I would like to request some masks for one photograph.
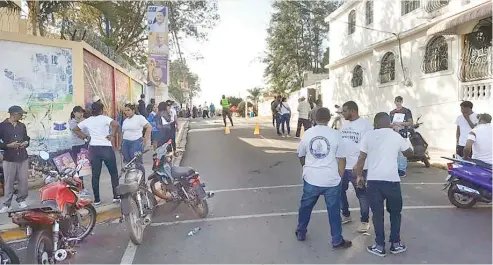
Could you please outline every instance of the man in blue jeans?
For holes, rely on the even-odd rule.
[[[343,123],[341,130],[341,134],[346,161],[346,165],[342,182],[341,201],[342,215],[342,223],[344,224],[350,222],[351,218],[349,209],[349,205],[346,192],[348,189],[350,181],[353,186],[360,205],[361,222],[357,229],[358,232],[363,233],[368,231],[370,227],[369,220],[369,204],[365,188],[358,188],[356,182],[356,175],[353,171],[353,168],[357,161],[360,151],[360,145],[362,137],[368,132],[373,130],[373,126],[366,120],[359,117],[358,106],[354,101],[348,101],[342,105],[342,114],[346,122]],[[363,173],[363,176],[366,177],[367,166],[365,165]]]
[[[375,255],[382,257],[386,255],[385,244],[384,219],[384,209],[386,208],[390,215],[390,240],[391,246],[389,251],[393,254],[397,254],[407,250],[406,246],[401,242],[400,234],[401,220],[401,214],[403,203],[400,185],[400,178],[397,163],[390,163],[396,160],[401,151],[405,157],[410,156],[413,152],[408,141],[392,129],[390,116],[387,113],[381,112],[374,117],[375,130],[366,133],[362,139],[358,161],[353,170],[357,173],[357,185],[361,188],[365,188],[365,181],[363,177],[363,168],[366,160],[368,166],[367,183],[367,194],[372,212],[372,216],[376,239],[374,245],[367,247],[367,251]]]
[[[300,142],[298,149],[298,154],[300,162],[303,167],[303,178],[304,180],[303,193],[299,210],[298,225],[295,233],[297,237],[298,241],[305,241],[307,230],[313,208],[318,200],[319,196],[323,195],[325,199],[330,225],[331,242],[333,249],[342,249],[351,247],[351,241],[344,240],[342,233],[342,227],[340,211],[341,176],[344,172],[345,166],[345,158],[340,155],[339,151],[342,140],[339,132],[330,128],[327,126],[330,119],[330,111],[326,108],[320,108],[316,114],[316,119],[317,125],[306,132]]]

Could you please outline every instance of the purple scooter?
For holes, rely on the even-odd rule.
[[[449,174],[446,179],[444,190],[448,188],[448,197],[450,202],[455,206],[459,208],[471,208],[477,202],[482,202],[491,203],[492,199],[492,167],[488,164],[476,163],[472,161],[465,160],[458,156],[455,158],[441,157],[454,162],[452,162],[447,164]]]

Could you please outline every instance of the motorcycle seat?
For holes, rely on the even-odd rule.
[[[171,174],[173,178],[176,178],[187,177],[194,174],[195,172],[195,170],[193,168],[189,167],[184,167],[176,166],[171,168]]]
[[[116,191],[117,195],[123,195],[136,192],[138,190],[139,186],[140,185],[136,182],[135,182],[127,184],[125,183],[120,184],[116,187]]]

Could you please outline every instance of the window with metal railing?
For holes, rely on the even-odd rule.
[[[450,0],[428,0],[425,6],[424,7],[425,11],[429,13],[437,10],[449,4]]]
[[[421,68],[425,74],[448,70],[448,46],[444,37],[442,36],[436,36],[427,43],[425,53],[422,63]]]
[[[395,80],[395,55],[391,52],[386,52],[382,58],[380,65],[379,78],[379,82],[382,84],[388,83]]]
[[[405,0],[401,1],[401,15],[404,15],[409,13],[419,8],[420,6],[420,0]]]
[[[348,35],[350,35],[355,32],[356,24],[356,14],[355,10],[353,10],[349,13],[348,18]]]
[[[490,17],[479,21],[471,33],[467,34],[463,37],[462,53],[461,57],[461,67],[459,76],[462,81],[473,81],[493,78],[492,63],[492,18]]]
[[[363,70],[361,66],[359,65],[357,65],[353,70],[352,74],[352,78],[351,81],[352,87],[357,87],[362,86],[363,82]]]

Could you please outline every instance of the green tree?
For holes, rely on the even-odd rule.
[[[179,103],[184,104],[188,103],[192,98],[197,96],[201,91],[199,79],[197,75],[190,71],[189,67],[180,60],[175,60],[170,62],[170,77],[169,92]]]
[[[251,100],[255,106],[257,106],[261,96],[263,92],[263,89],[259,87],[254,87],[256,88],[248,89],[247,88],[247,92],[250,94],[247,97],[247,99]]]
[[[328,15],[340,6],[340,2],[328,1],[277,1],[273,3],[274,12],[271,17],[270,24],[268,29],[267,48],[267,53],[264,61],[267,65],[264,73],[270,85],[271,92],[282,94],[287,94],[300,89],[303,85],[305,71],[312,71],[316,73],[324,72],[322,44],[327,35],[330,26],[324,20]]]
[[[238,108],[238,106],[243,100],[240,98],[232,96],[230,96],[226,98],[230,101],[228,102],[233,106],[237,106]]]

